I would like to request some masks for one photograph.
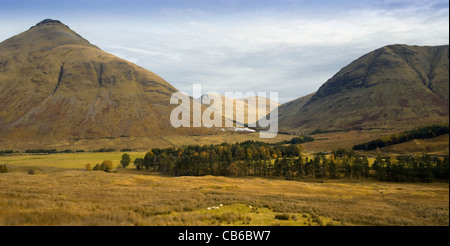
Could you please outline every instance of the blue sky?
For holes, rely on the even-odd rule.
[[[332,1],[288,0],[168,0],[149,1],[137,0],[120,1],[116,0],[24,1],[0,1],[0,41],[22,32],[42,20],[48,18],[60,20],[82,36],[105,51],[126,59],[154,72],[183,92],[192,94],[192,84],[201,84],[204,92],[217,92],[221,94],[228,92],[278,92],[279,101],[283,103],[315,91],[344,66],[368,52],[388,44],[440,45],[449,43],[449,1],[435,0],[336,0]]]

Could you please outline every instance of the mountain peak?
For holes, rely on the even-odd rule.
[[[12,37],[6,40],[0,44],[0,50],[8,50],[12,52],[21,53],[31,50],[37,51],[50,50],[54,48],[66,45],[80,45],[99,49],[98,47],[92,44],[59,20],[45,19],[33,26],[28,30],[22,33]]]
[[[421,46],[397,44],[379,48],[360,57],[343,68],[319,88],[319,89],[305,104],[303,99],[279,108],[280,116],[279,129],[294,129],[299,128],[311,130],[324,130],[374,128],[407,128],[418,127],[424,124],[444,122],[448,122],[449,108],[449,68],[449,46]]]
[[[34,26],[30,28],[30,29],[34,27],[45,25],[61,25],[65,27],[69,28],[68,26],[64,24],[60,21],[58,20],[48,19],[44,19],[44,20],[38,23]]]
[[[209,134],[214,133],[215,129],[186,127],[174,128],[170,123],[170,113],[176,106],[169,103],[171,95],[178,90],[157,75],[136,65],[97,48],[58,20],[45,19],[33,27],[0,43],[0,138],[12,141],[30,142],[33,138],[42,147],[42,141],[52,142],[58,139],[92,139],[95,146],[101,138],[117,138],[121,141],[133,137],[152,138],[171,135]],[[128,143],[119,144],[117,148],[125,148]]]

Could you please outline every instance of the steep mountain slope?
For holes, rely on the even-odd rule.
[[[341,129],[368,128],[389,128],[414,127],[435,122],[448,122],[449,110],[449,46],[422,46],[390,45],[376,50],[361,57],[342,69],[324,84],[320,88],[305,104],[301,99],[297,104],[304,104],[299,110],[288,115],[282,113],[279,120],[280,129],[336,130]],[[289,104],[285,104],[279,107],[280,112],[288,111],[287,108],[292,108],[294,101]]]
[[[312,93],[285,103],[279,106],[278,111],[278,118],[279,122],[283,122],[283,124],[287,125],[291,124],[295,124],[296,118],[291,116],[294,115],[299,112],[302,108],[311,98],[315,93]]]
[[[211,132],[206,128],[173,128],[170,123],[170,113],[176,105],[170,105],[170,96],[178,90],[155,74],[134,64],[103,51],[90,43],[61,22],[47,19],[25,31],[0,43],[0,137],[7,139],[29,140],[55,138],[53,139],[135,136],[143,137],[180,134],[199,134]]]

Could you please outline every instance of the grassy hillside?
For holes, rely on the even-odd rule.
[[[369,142],[364,143],[355,145],[353,147],[354,150],[372,150],[377,148],[381,148],[392,145],[399,144],[409,141],[417,139],[421,139],[434,138],[441,135],[448,134],[449,132],[449,124],[433,124],[435,125],[427,126],[423,127],[398,133],[373,140]]]
[[[170,97],[177,90],[159,76],[134,64],[107,53],[94,46],[63,24],[57,21],[48,20],[40,23],[26,31],[0,43],[0,135],[3,139],[14,142],[35,141],[43,143],[53,140],[80,138],[89,138],[150,137],[168,135],[183,135],[212,133],[208,128],[173,128],[170,123],[170,114],[175,105],[170,105]]]
[[[434,155],[445,155],[449,154],[449,133],[441,136],[433,138],[427,139],[415,139],[404,143],[393,145],[388,146],[380,149],[380,152],[384,154],[420,154],[424,153]],[[376,151],[372,151],[372,153],[377,154]]]
[[[299,110],[279,120],[280,129],[300,129],[312,131],[317,130],[341,130],[365,128],[389,128],[406,129],[434,123],[448,122],[449,108],[449,71],[449,46],[422,46],[390,45],[371,52],[359,58],[343,68],[325,83],[320,88],[306,103],[299,101],[299,105],[304,104]],[[280,110],[286,107],[292,109],[293,105],[281,105]]]
[[[3,139],[0,142],[0,150],[11,150],[23,152],[28,149],[41,149],[43,145],[47,149],[55,149],[59,151],[69,149],[74,151],[79,150],[89,151],[104,148],[111,148],[119,151],[125,148],[135,149],[139,151],[146,151],[152,148],[160,147],[159,148],[197,144],[202,145],[219,144],[225,142],[229,143],[242,142],[247,140],[260,141],[274,143],[293,139],[291,135],[279,134],[273,138],[260,138],[259,133],[240,134],[233,132],[226,132],[218,131],[217,133],[211,134],[183,135],[173,135],[157,137],[116,137],[80,138],[58,139],[29,139],[21,141],[21,139]]]
[[[283,127],[283,125],[288,125],[295,124],[296,120],[298,119],[294,116],[299,112],[300,112],[303,106],[312,98],[315,93],[312,93],[283,104],[279,106],[278,111],[278,119],[280,124],[281,122],[281,127]]]

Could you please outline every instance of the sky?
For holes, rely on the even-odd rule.
[[[255,92],[278,92],[278,101],[284,103],[314,92],[344,66],[367,53],[384,46],[394,44],[423,45],[447,45],[449,41],[449,0],[295,0],[123,0],[45,0],[41,1],[27,0],[0,0],[0,42],[27,29],[46,18],[59,20],[93,44],[105,51],[132,62],[155,73],[184,93],[192,95],[193,84],[201,84],[202,93],[213,92],[221,94],[228,92]]]

